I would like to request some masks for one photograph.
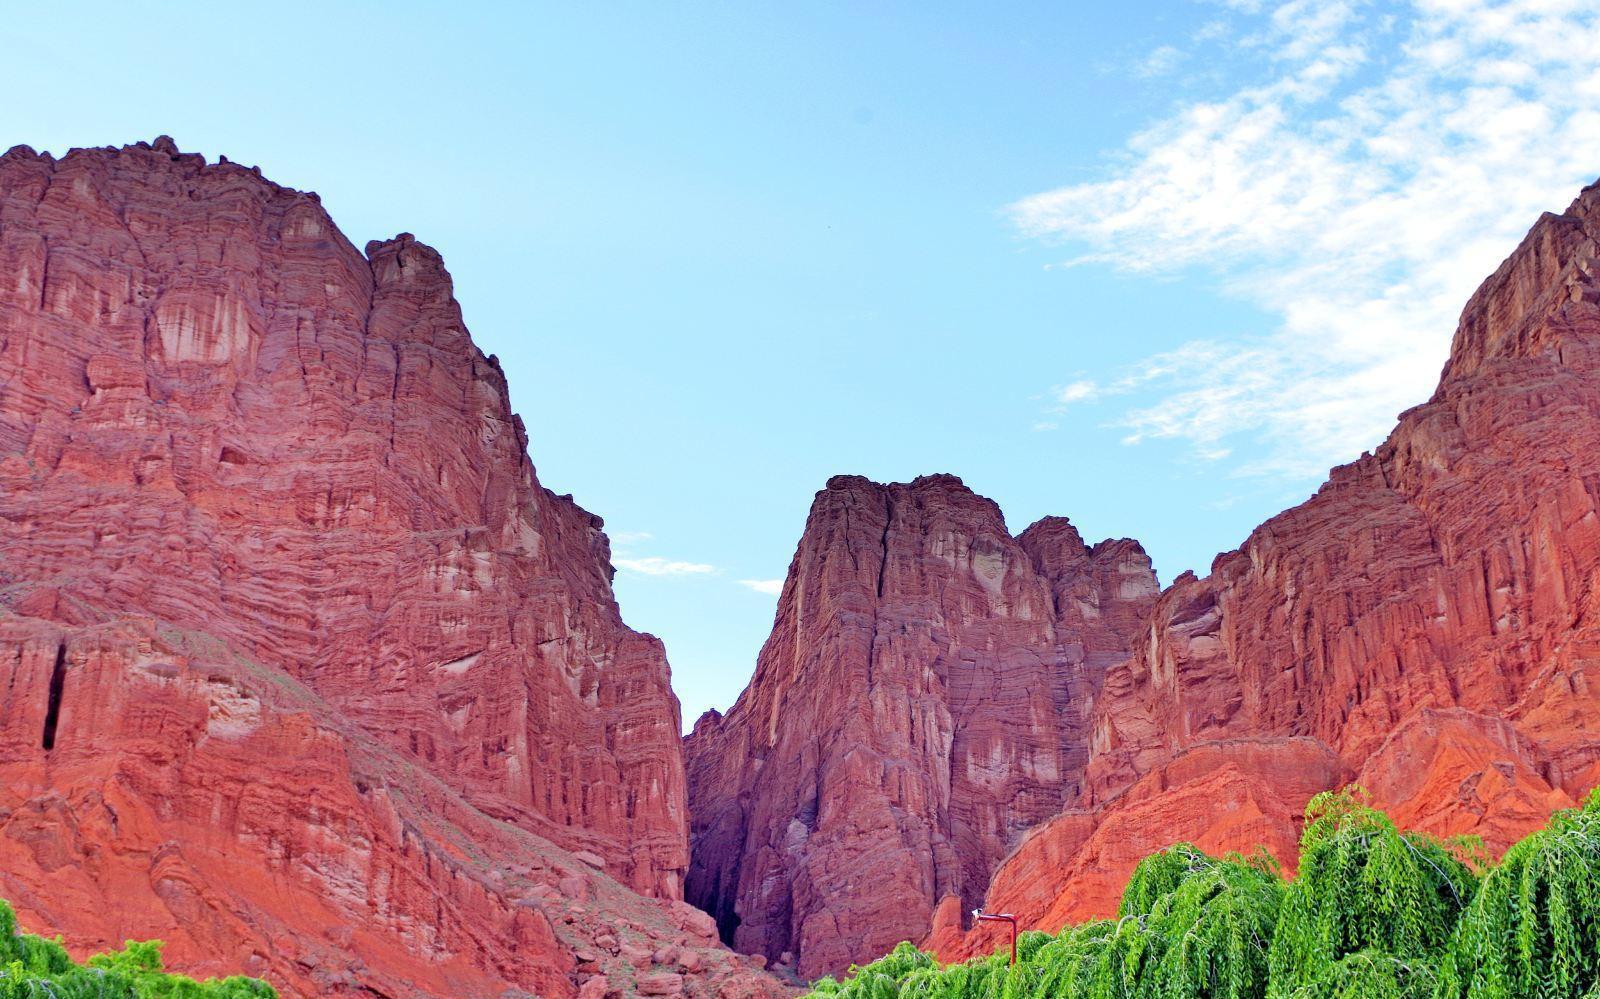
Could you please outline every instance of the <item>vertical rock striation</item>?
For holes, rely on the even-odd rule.
[[[1125,658],[1158,587],[1148,559],[1134,541],[1110,541],[1088,548],[1067,520],[1049,517],[1013,539],[996,505],[945,474],[884,486],[858,477],[835,477],[815,499],[751,684],[726,716],[707,712],[686,742],[692,823],[688,899],[715,915],[725,940],[815,977],[924,933],[942,896],[980,900],[995,865],[1022,832],[1078,796],[1086,764],[1092,704],[1106,670]]]
[[[1261,841],[1292,861],[1297,816],[1306,792],[1355,779],[1404,826],[1445,834],[1472,833],[1500,851],[1600,782],[1600,279],[1600,189],[1590,187],[1561,215],[1546,214],[1463,311],[1439,385],[1431,400],[1405,413],[1384,445],[1334,472],[1315,497],[1259,526],[1239,550],[1219,556],[1204,580],[1187,573],[1159,598],[1140,655],[1112,670],[1096,709],[1086,789],[1074,810],[1039,828],[997,873],[989,898],[1045,928],[1109,912],[1137,854],[1185,837],[1214,849],[1246,848]],[[971,954],[995,943],[985,929],[963,934],[948,913],[930,941],[946,958]]]
[[[498,364],[472,345],[439,255],[407,234],[356,251],[312,196],[270,184],[254,170],[181,152],[166,138],[119,149],[75,150],[59,160],[18,146],[0,158],[0,761],[0,884],[29,926],[89,946],[160,935],[181,967],[231,967],[238,958],[294,987],[322,994],[374,975],[391,994],[496,995],[509,982],[545,995],[565,995],[586,972],[532,890],[602,882],[667,901],[680,899],[688,855],[679,712],[660,642],[623,625],[610,586],[609,546],[598,519],[539,485]],[[307,940],[344,920],[344,937]]]

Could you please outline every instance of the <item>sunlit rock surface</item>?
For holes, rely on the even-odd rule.
[[[1290,864],[1304,793],[1331,779],[1357,781],[1404,826],[1442,834],[1473,833],[1497,853],[1600,783],[1600,515],[1600,282],[1596,278],[1600,191],[1591,187],[1562,215],[1547,214],[1466,306],[1435,396],[1407,413],[1378,451],[1337,469],[1313,498],[1261,525],[1239,550],[1219,556],[1207,578],[1181,577],[1158,601],[1138,657],[1112,671],[1096,707],[1086,788],[1071,811],[1039,827],[999,869],[988,898],[1043,929],[1110,913],[1137,854],[1185,838],[1213,850],[1248,849],[1260,841]],[[947,959],[989,950],[999,939],[987,926],[966,932],[950,909],[927,941]]]
[[[727,941],[814,978],[926,933],[941,897],[980,901],[996,864],[1029,828],[1081,796],[1096,693],[1107,670],[1127,657],[1159,588],[1148,559],[1135,541],[1107,541],[1089,548],[1065,519],[1047,518],[1012,538],[996,505],[947,475],[889,486],[842,475],[817,494],[778,604],[775,624],[749,687],[725,717],[708,712],[687,741],[693,850],[687,898],[715,915]]]
[[[252,169],[182,153],[166,138],[149,145],[76,151],[58,160],[18,146],[0,158],[0,886],[30,930],[61,934],[78,950],[149,936],[166,939],[172,965],[197,972],[250,971],[306,996],[374,988],[391,995],[499,996],[506,988],[562,997],[600,972],[677,974],[693,963],[692,993],[748,972],[705,938],[706,921],[679,901],[689,853],[678,709],[661,643],[624,626],[611,592],[609,547],[599,519],[539,485],[498,364],[471,344],[439,255],[407,234],[357,250],[337,230],[315,196],[272,185]]]

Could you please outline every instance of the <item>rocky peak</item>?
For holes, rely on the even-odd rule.
[[[438,302],[453,301],[453,283],[440,255],[435,249],[419,241],[410,233],[401,233],[388,240],[370,241],[365,249],[376,282],[381,288],[400,284],[412,286],[416,292]]]
[[[858,476],[835,476],[815,498],[751,685],[725,717],[705,717],[686,742],[693,847],[687,897],[716,916],[725,940],[811,976],[836,970],[927,930],[935,905],[947,895],[979,900],[993,867],[1025,829],[1076,795],[1086,757],[1084,724],[1106,668],[1127,656],[1133,634],[1123,630],[1150,604],[1154,588],[1123,585],[1120,566],[1138,564],[1137,548],[1089,549],[1065,519],[1051,518],[1013,539],[998,506],[951,475],[930,475],[905,483],[879,484]]]
[[[499,368],[471,343],[439,254],[406,233],[357,252],[313,196],[277,186],[246,167],[183,153],[167,137],[119,148],[75,149],[59,159],[14,147],[0,165],[0,447],[0,691],[0,785],[18,790],[0,806],[0,867],[26,924],[88,948],[159,935],[180,968],[232,955],[304,994],[528,991],[565,997],[615,955],[575,963],[567,904],[586,907],[585,926],[621,918],[646,940],[672,940],[671,920],[636,893],[675,901],[689,860],[678,707],[661,643],[626,627],[616,608],[601,521],[539,484]],[[362,931],[329,941],[325,929],[347,923]]]
[[[1057,616],[1067,618],[1080,627],[1096,631],[1100,647],[1119,648],[1124,637],[1134,634],[1140,626],[1138,619],[1161,590],[1150,559],[1138,541],[1130,539],[1107,539],[1088,547],[1076,529],[1065,517],[1045,517],[1031,525],[1016,539],[1032,560],[1034,569],[1050,586]]]
[[[1407,829],[1480,836],[1492,852],[1504,849],[1600,783],[1600,638],[1595,581],[1600,575],[1600,285],[1595,276],[1600,190],[1591,186],[1562,215],[1545,215],[1470,299],[1462,315],[1439,386],[1430,400],[1404,413],[1385,444],[1332,472],[1313,498],[1264,522],[1237,551],[1220,554],[1205,578],[1186,572],[1155,602],[1136,655],[1111,669],[1097,701],[1083,806],[1042,824],[997,872],[987,898],[1043,930],[1114,911],[1119,889],[1139,856],[1182,839],[1215,853],[1264,845],[1292,866],[1299,817],[1310,794],[1354,780]],[[948,960],[993,949],[997,936],[947,919],[929,942]]]
[[[1463,310],[1440,385],[1441,393],[1456,380],[1478,374],[1492,361],[1546,355],[1556,357],[1561,363],[1593,365],[1595,348],[1574,321],[1600,303],[1600,282],[1596,273],[1597,241],[1600,237],[1600,184],[1586,187],[1563,214],[1544,213],[1517,248],[1479,288]]]
[[[1070,556],[1081,552],[1086,555],[1089,551],[1080,533],[1067,517],[1048,515],[1036,521],[1018,535],[1018,541],[1038,559],[1058,550]]]

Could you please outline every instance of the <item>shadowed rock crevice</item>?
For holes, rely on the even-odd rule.
[[[63,642],[58,647],[48,686],[48,698],[41,739],[41,748],[47,752],[55,747],[66,674],[66,647]]]

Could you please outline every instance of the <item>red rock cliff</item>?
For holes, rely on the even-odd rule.
[[[355,250],[312,196],[273,185],[253,170],[181,153],[165,138],[152,145],[75,151],[59,160],[19,147],[0,157],[0,786],[0,891],[16,901],[24,924],[83,947],[161,936],[181,968],[253,970],[310,995],[377,983],[389,994],[497,995],[508,984],[561,996],[616,955],[560,923],[596,906],[558,891],[597,883],[640,924],[656,918],[637,893],[678,900],[688,857],[678,709],[660,642],[624,626],[611,592],[608,544],[599,519],[539,485],[498,364],[471,344],[438,254],[408,235]]]
[[[1311,500],[1262,524],[1238,551],[1219,556],[1205,579],[1185,575],[1160,597],[1140,656],[1114,670],[1097,705],[1087,788],[1074,809],[1034,831],[997,874],[988,898],[1046,929],[1111,911],[1126,875],[1141,854],[1185,838],[1219,851],[1263,843],[1292,861],[1298,815],[1308,793],[1355,778],[1406,827],[1481,835],[1494,851],[1503,849],[1600,782],[1600,283],[1596,274],[1600,189],[1590,188],[1563,215],[1546,215],[1466,305],[1438,390],[1428,402],[1407,412],[1380,449],[1338,469]],[[989,948],[997,941],[986,929],[964,934],[952,909],[942,913],[930,943],[949,959]]]
[[[1125,658],[1158,587],[1148,559],[1134,541],[1112,541],[1088,548],[1065,519],[1047,518],[1013,539],[998,508],[949,475],[884,486],[856,477],[836,477],[816,497],[751,684],[725,717],[707,713],[687,741],[692,830],[688,899],[716,916],[725,938],[743,950],[795,965],[807,978],[836,970],[927,931],[935,905],[947,894],[976,903],[996,864],[1023,831],[1077,797],[1087,758],[1092,703],[1106,669]]]

